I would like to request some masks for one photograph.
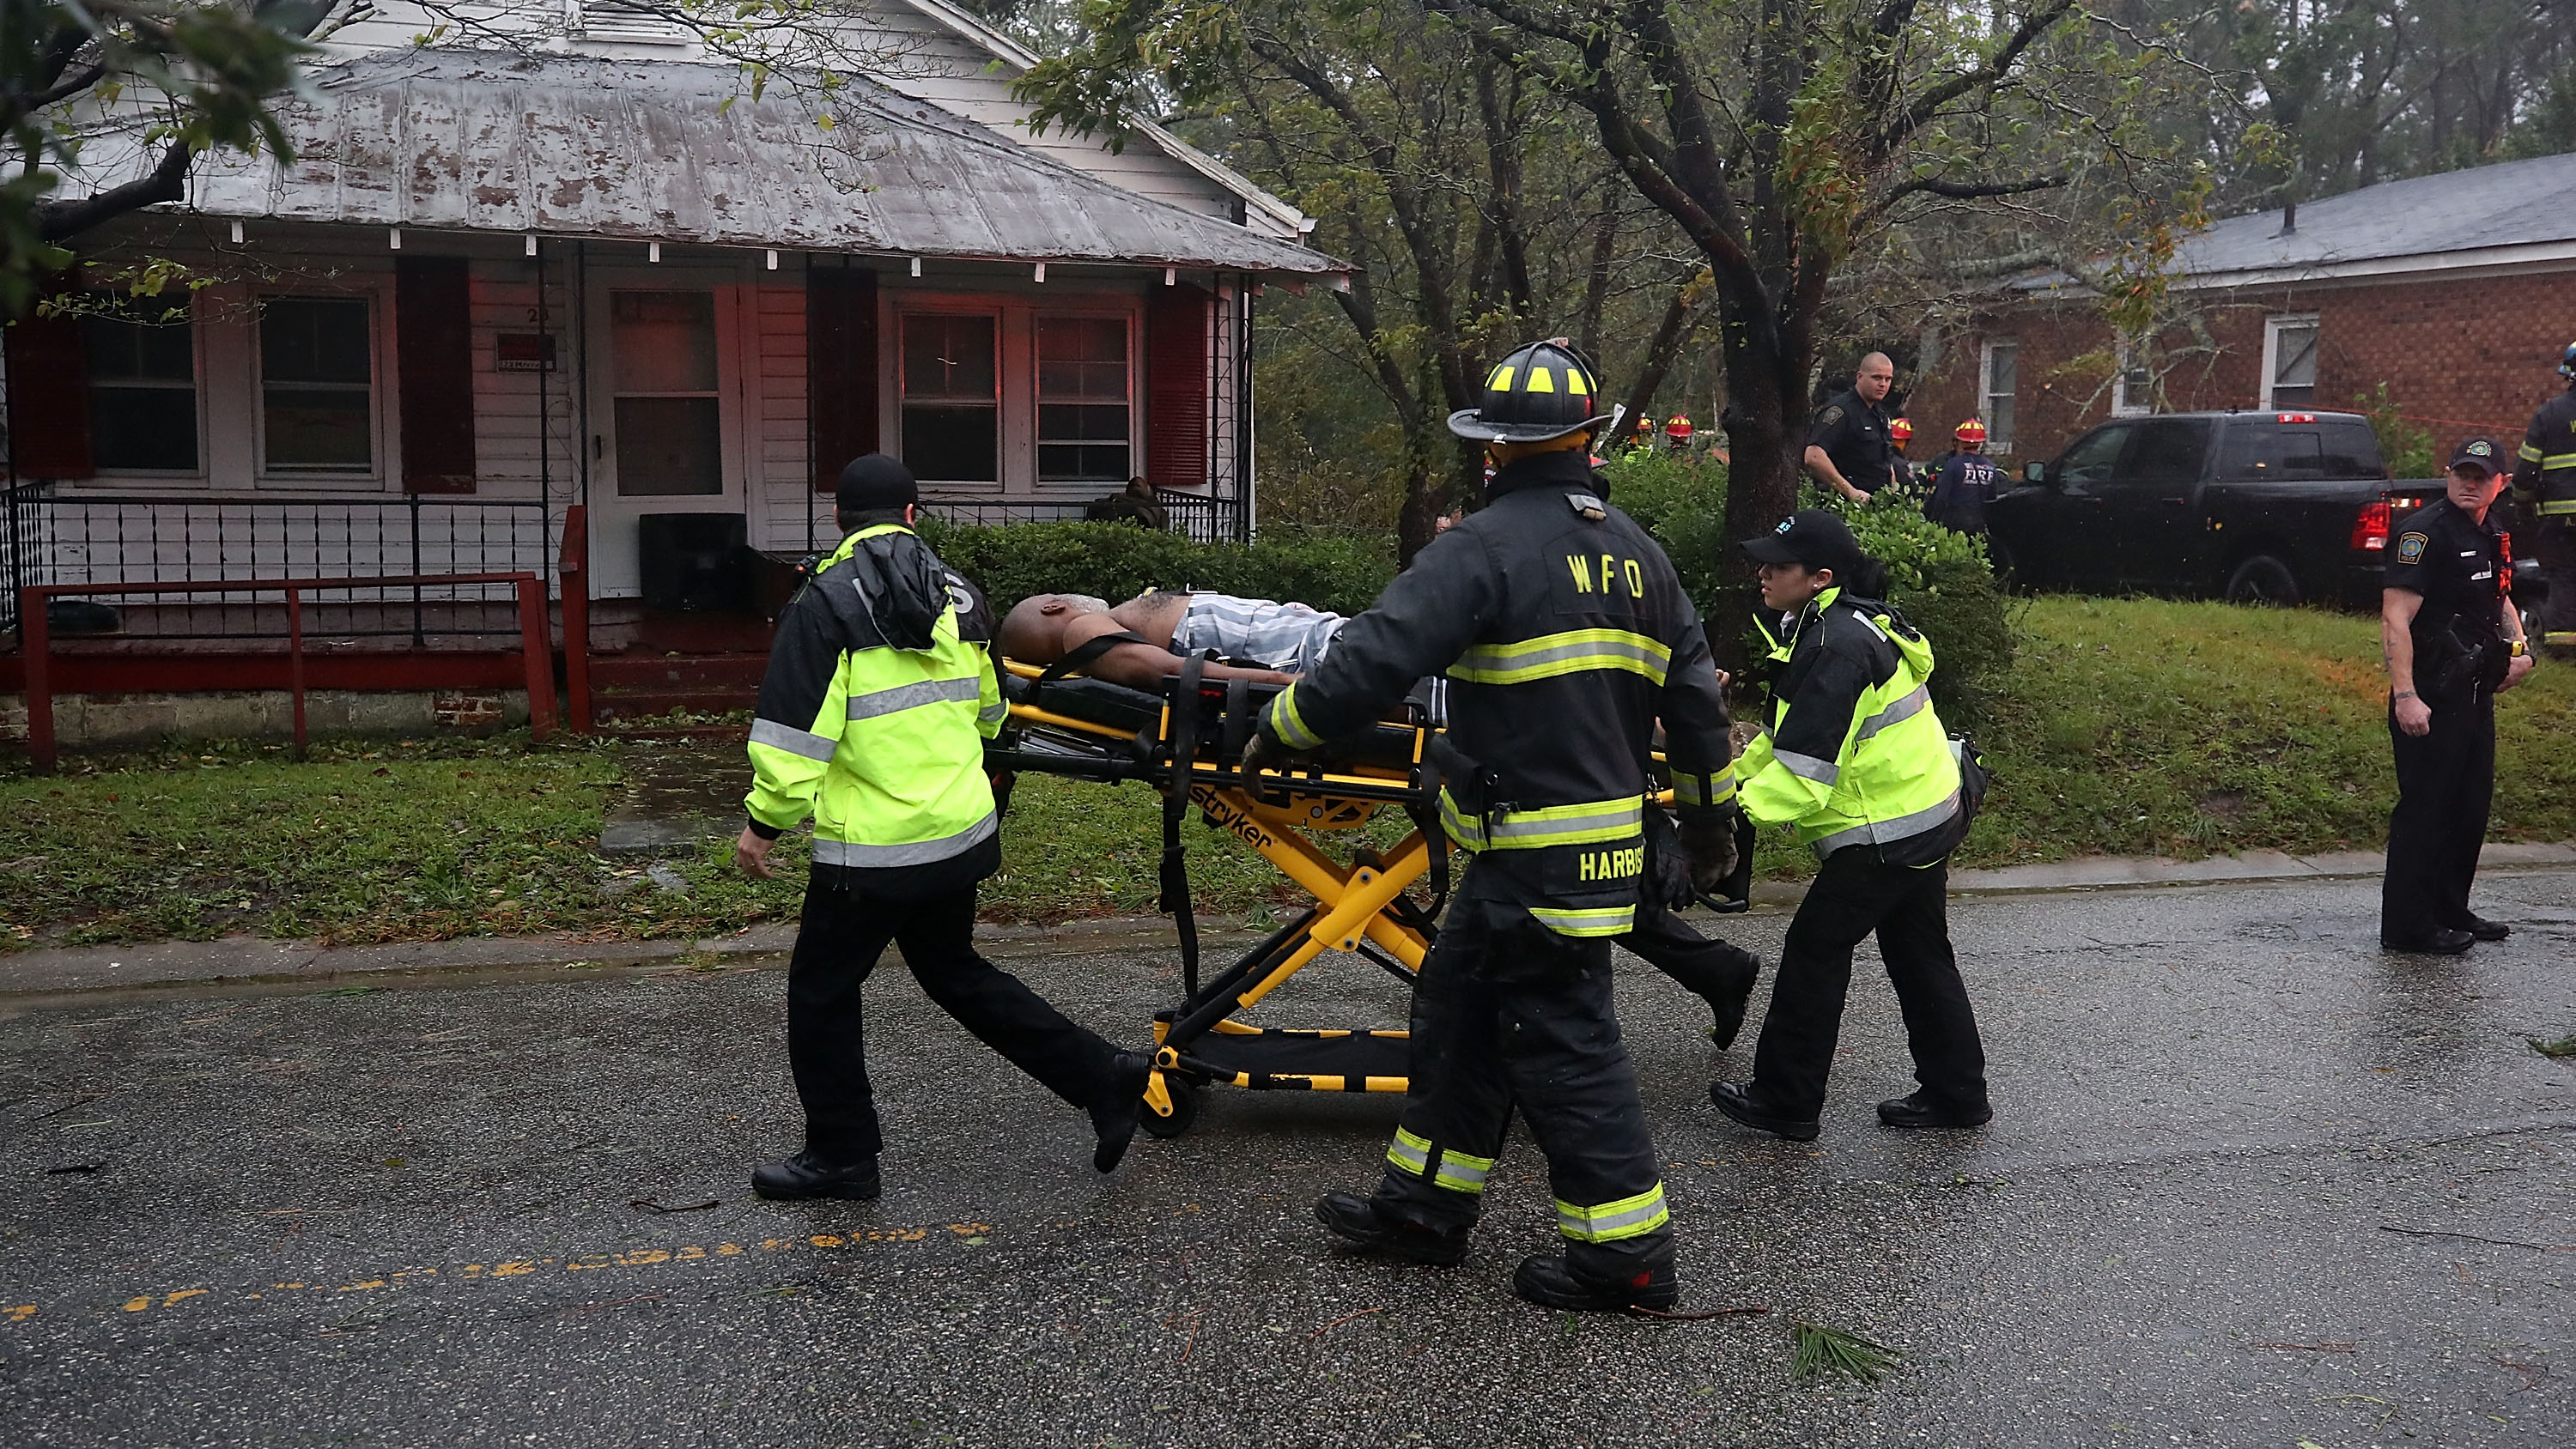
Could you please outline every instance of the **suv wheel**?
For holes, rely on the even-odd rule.
[[[2259,606],[2294,607],[2303,600],[2295,573],[2285,561],[2271,554],[2257,554],[2243,560],[2229,577],[2223,596],[2230,603]]]

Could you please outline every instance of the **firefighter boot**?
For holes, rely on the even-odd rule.
[[[1514,1274],[1513,1287],[1518,1297],[1541,1306],[1573,1312],[1624,1312],[1634,1309],[1670,1311],[1678,1299],[1677,1281],[1666,1252],[1664,1265],[1638,1264],[1634,1273],[1622,1281],[1597,1283],[1576,1274],[1565,1257],[1537,1254],[1524,1260]]]
[[[1438,1229],[1383,1214],[1370,1199],[1347,1193],[1333,1193],[1319,1200],[1314,1209],[1315,1220],[1340,1239],[1366,1251],[1399,1260],[1438,1266],[1452,1266],[1464,1259],[1469,1247],[1469,1228]]]
[[[824,1198],[874,1200],[880,1196],[880,1177],[877,1159],[873,1154],[847,1162],[833,1162],[809,1148],[785,1159],[762,1164],[753,1170],[752,1179],[756,1195],[769,1200],[802,1200]]]
[[[1120,1052],[1115,1056],[1102,1100],[1088,1110],[1097,1137],[1093,1163],[1099,1173],[1112,1172],[1121,1161],[1139,1126],[1143,1095],[1151,1075],[1151,1060],[1135,1053]]]

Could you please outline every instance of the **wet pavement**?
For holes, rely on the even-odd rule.
[[[1552,1245],[1548,1195],[1526,1142],[1506,1150],[1474,1256],[1458,1270],[1398,1269],[1338,1255],[1304,1216],[1318,1193],[1372,1180],[1394,1099],[1212,1093],[1196,1129],[1096,1178],[1080,1117],[995,1061],[891,969],[872,986],[876,1067],[890,1141],[881,1203],[779,1206],[748,1198],[744,1168],[795,1140],[776,965],[738,958],[286,987],[222,983],[0,1000],[0,1436],[9,1445],[385,1444],[1556,1445],[2565,1445],[2576,1440],[2576,1069],[2526,1044],[2576,1033],[2576,871],[2492,875],[2480,903],[2517,935],[2456,962],[2379,954],[2373,881],[2315,881],[1960,899],[1953,924],[1987,1033],[1998,1119],[1982,1132],[1897,1135],[1875,1125],[1871,1104],[1910,1085],[1892,998],[1864,960],[1820,1142],[1796,1146],[1738,1132],[1706,1107],[1706,1080],[1746,1065],[1708,1050],[1696,1003],[1633,961],[1620,989],[1682,1235],[1688,1309],[1767,1305],[1770,1313],[1692,1322],[1573,1319],[1510,1298],[1511,1265]],[[1014,956],[1017,968],[1081,1019],[1131,1041],[1175,986],[1167,947]],[[1375,1025],[1398,1019],[1397,987],[1371,967],[1326,962],[1264,1004],[1278,1024]],[[1904,1355],[1882,1384],[1792,1377],[1792,1318],[1857,1332]],[[1723,929],[1771,958],[1787,917],[1756,913]]]

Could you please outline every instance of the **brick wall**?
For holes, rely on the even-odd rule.
[[[2320,332],[2315,408],[2352,410],[2384,381],[2401,411],[2431,430],[2441,451],[2480,431],[2515,445],[2532,410],[2563,386],[2553,371],[2561,349],[2576,338],[2576,270],[2466,279],[2423,279],[2287,286],[2205,297],[2199,317],[2205,345],[2187,328],[2159,339],[2166,356],[2183,360],[2166,374],[2164,407],[2174,411],[2259,406],[2265,317],[2284,313],[2316,313]],[[1918,427],[1917,458],[1943,452],[1950,427],[1977,410],[1981,346],[1992,337],[2020,343],[2016,436],[2007,459],[2045,458],[2110,413],[2110,387],[2101,369],[2074,364],[2088,354],[2107,355],[2112,339],[2093,302],[2074,297],[2033,302],[1941,340],[1933,367],[1909,397],[1906,410]]]

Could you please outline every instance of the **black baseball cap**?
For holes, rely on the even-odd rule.
[[[2463,442],[2452,454],[2447,467],[2452,470],[2474,468],[2490,477],[2502,471],[2502,453],[2496,441],[2486,437],[2473,437]]]
[[[914,475],[902,462],[879,451],[855,459],[846,465],[839,477],[836,490],[836,510],[843,512],[896,508],[919,502],[919,489]]]
[[[1779,522],[1771,532],[1742,542],[1741,548],[1757,562],[1773,564],[1797,563],[1810,569],[1832,569],[1838,576],[1849,577],[1863,553],[1841,516],[1826,509],[1801,509]]]

